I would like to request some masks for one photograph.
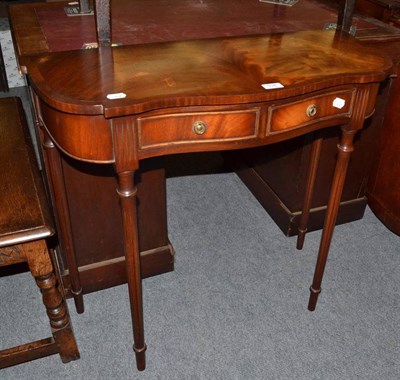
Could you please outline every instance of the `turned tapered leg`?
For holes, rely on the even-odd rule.
[[[305,194],[304,198],[301,218],[299,224],[297,241],[296,248],[300,250],[303,248],[304,241],[307,230],[309,216],[310,210],[314,189],[315,181],[319,163],[322,145],[323,140],[321,136],[313,140],[311,151],[311,156],[307,174]]]
[[[74,335],[71,326],[65,299],[58,289],[56,279],[48,250],[45,241],[41,240],[27,244],[24,248],[26,258],[31,272],[35,279],[36,283],[41,290],[43,302],[46,308],[47,314],[49,318],[53,337],[57,345],[60,356],[64,363],[74,360],[79,359],[80,356]]]
[[[338,212],[341,197],[345,180],[349,161],[351,153],[353,150],[353,139],[356,131],[348,131],[343,127],[341,139],[337,147],[338,149],[338,153],[335,170],[331,187],[327,210],[320,245],[313,281],[310,290],[311,294],[309,300],[308,309],[311,311],[315,310],[318,297],[321,291],[321,284],[324,271],[335,224]]]
[[[136,355],[136,361],[138,370],[144,370],[146,365],[145,360],[145,355],[146,345],[144,339],[143,308],[142,299],[142,292],[141,273],[138,240],[137,215],[136,197],[137,189],[134,183],[134,171],[127,171],[118,174],[118,187],[117,192],[120,198],[120,202],[123,222],[124,236],[124,247],[127,275],[133,330],[134,344],[133,349]]]

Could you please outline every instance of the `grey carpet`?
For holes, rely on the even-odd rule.
[[[1,379],[277,379],[398,379],[400,374],[399,291],[400,239],[385,228],[368,209],[363,220],[337,227],[334,238],[319,303],[315,312],[307,312],[308,287],[311,281],[320,232],[308,234],[303,252],[295,251],[295,240],[286,238],[235,175],[230,173],[172,178],[168,180],[169,234],[176,251],[176,267],[175,272],[144,280],[144,310],[146,331],[148,367],[143,374],[136,371],[131,347],[132,343],[127,288],[121,286],[85,296],[86,312],[77,316],[70,301],[69,305],[81,356],[81,360],[64,365],[56,355],[0,371]],[[1,305],[0,313],[2,346],[17,344],[22,339],[38,339],[48,335],[47,322],[40,304],[40,297],[27,273],[0,279]]]
[[[68,300],[75,333],[81,354],[80,360],[64,365],[56,355],[1,370],[0,379],[75,379],[148,379],[251,380],[282,379],[367,380],[400,378],[400,281],[400,239],[381,224],[368,208],[363,220],[336,227],[335,233],[317,310],[312,313],[307,310],[308,288],[312,279],[320,232],[308,233],[303,251],[295,250],[295,239],[285,237],[234,173],[218,174],[168,178],[168,211],[169,235],[176,252],[175,272],[144,280],[144,309],[147,349],[147,369],[142,373],[137,372],[132,351],[132,336],[127,289],[125,285],[86,295],[84,299],[86,310],[81,316],[76,313],[72,302]],[[49,336],[48,323],[42,308],[39,295],[29,273],[0,278],[0,349]]]

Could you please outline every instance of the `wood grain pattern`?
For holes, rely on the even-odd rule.
[[[269,109],[270,113],[269,116],[270,124],[269,129],[271,133],[278,133],[286,131],[293,128],[300,128],[305,125],[316,122],[314,120],[327,120],[335,118],[342,118],[342,123],[351,117],[354,91],[340,91],[334,93],[316,97],[309,97],[304,100],[302,100],[288,104],[274,106]],[[341,108],[333,106],[335,99],[339,99],[345,102]],[[315,115],[306,114],[309,107],[313,107],[315,110]]]
[[[246,35],[250,35],[322,29],[326,23],[337,23],[338,2],[334,0],[302,0],[292,7],[279,7],[275,5],[256,1],[230,0],[208,0],[203,2],[188,0],[161,0],[153,1],[150,7],[148,0],[115,0],[111,2],[112,22],[112,42],[128,45],[148,43]],[[68,2],[49,2],[51,3],[14,4],[10,7],[10,11],[14,32],[18,41],[18,54],[23,65],[23,57],[48,51],[80,50],[84,44],[97,43],[95,16],[68,17],[63,10]],[[363,18],[356,14],[351,21],[356,28],[356,38],[369,40],[400,36],[400,32],[389,30],[376,20]]]
[[[175,144],[184,145],[191,142],[204,143],[212,141],[218,142],[249,139],[256,138],[259,133],[258,128],[260,109],[223,111],[184,113],[170,114],[157,116],[138,118],[138,131],[139,149],[143,150],[147,149],[165,147],[171,148]],[[205,127],[204,133],[198,134],[192,129],[195,122],[202,122]]]
[[[24,251],[19,244],[14,246],[4,247],[3,246],[0,250],[0,267],[3,266],[19,263],[27,261],[26,260],[26,256]]]
[[[21,116],[23,112],[20,100],[16,98],[3,98],[0,102],[1,125],[0,134],[0,160],[1,164],[0,173],[0,247],[17,244],[32,240],[51,236],[54,232],[49,212],[41,207],[41,202],[46,202],[45,194],[37,168],[34,166],[35,158],[28,130],[24,126],[24,122]]]
[[[42,56],[36,60],[30,73],[34,87],[43,100],[53,107],[66,113],[87,114],[103,114],[106,118],[142,112],[163,107],[174,107],[196,105],[212,105],[235,104],[267,101],[292,96],[353,82],[365,83],[383,80],[391,68],[391,62],[380,54],[363,49],[349,36],[329,31],[309,31],[290,34],[195,41],[120,47],[112,48],[112,53],[105,53],[104,49],[66,52]],[[263,90],[261,84],[280,82],[285,88],[270,91]],[[125,99],[107,100],[107,94],[126,93]]]

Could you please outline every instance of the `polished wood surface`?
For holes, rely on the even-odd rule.
[[[45,240],[54,234],[54,231],[44,189],[36,162],[36,159],[20,100],[16,98],[1,98],[0,103],[0,112],[2,116],[0,120],[0,194],[0,267],[21,262],[27,262],[29,269],[37,284],[42,294],[42,299],[50,322],[52,337],[0,351],[0,368],[6,367],[49,355],[59,353],[63,362],[79,359],[79,354],[69,318],[67,306],[64,296],[60,291],[63,287],[58,283],[48,247]]]
[[[258,36],[141,45],[44,54],[37,59],[33,58],[30,73],[35,91],[47,105],[65,113],[66,119],[75,114],[82,115],[82,119],[78,119],[76,125],[69,126],[67,135],[62,127],[50,131],[54,138],[62,140],[62,147],[70,156],[91,162],[114,162],[114,157],[110,144],[111,133],[108,127],[108,119],[169,107],[216,106],[248,104],[307,94],[329,87],[347,84],[352,82],[369,83],[384,80],[391,68],[391,62],[375,50],[364,48],[349,36],[328,31],[305,31],[305,32]],[[324,114],[314,116],[323,120],[342,116],[341,111],[332,111],[330,115],[325,109],[331,98],[326,99],[327,94],[317,99],[316,94],[311,100],[319,103]],[[283,87],[273,90],[265,90],[261,84],[280,82]],[[337,93],[351,101],[351,90],[339,88]],[[281,127],[278,122],[271,127],[291,130],[293,136],[297,130],[290,125]],[[145,149],[139,149],[139,158],[150,156]],[[170,143],[167,148],[176,153],[181,149]],[[121,98],[110,99],[107,95],[125,93]],[[87,123],[88,119],[83,119],[87,115],[94,118],[95,122]],[[73,137],[78,131],[81,135],[78,143]],[[151,151],[151,157],[156,155],[156,148]],[[369,112],[373,111],[373,102],[369,107]],[[350,112],[343,112],[345,117]],[[85,144],[90,139],[91,145]]]
[[[130,45],[135,44],[221,37],[297,31],[311,29],[315,30],[324,28],[325,24],[336,23],[338,19],[338,2],[331,0],[302,0],[292,7],[278,6],[256,1],[246,2],[239,0],[209,0],[205,2],[195,2],[191,0],[175,0],[171,12],[171,2],[166,0],[156,0],[149,6],[148,0],[115,0],[111,2],[112,21],[111,26],[113,43]],[[97,43],[95,16],[68,17],[62,9],[69,3],[57,2],[55,3],[37,3],[13,5],[9,11],[13,34],[17,44],[17,53],[21,65],[24,66],[24,57],[38,54],[48,51],[61,51],[81,49],[86,44]],[[357,30],[356,34],[358,39],[381,39],[391,34],[384,25],[372,19],[366,20],[358,15],[354,15],[353,22]]]
[[[41,126],[58,148],[73,159],[102,164],[113,164],[118,180],[117,193],[120,200],[135,352],[139,371],[145,368],[145,349],[137,220],[137,188],[134,174],[144,160],[154,157],[186,152],[203,152],[264,146],[329,127],[341,125],[341,135],[324,228],[314,276],[308,309],[315,310],[351,152],[355,133],[363,127],[364,119],[373,113],[379,83],[391,74],[391,61],[375,51],[363,47],[347,34],[331,31],[308,31],[295,33],[163,43],[44,54],[36,59],[30,58],[28,62],[31,84],[37,100],[38,119]],[[291,112],[294,121],[285,117],[286,112]]]

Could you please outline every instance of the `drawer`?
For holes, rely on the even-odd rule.
[[[286,104],[270,106],[268,110],[268,124],[267,133],[271,134],[283,132],[292,129],[300,128],[313,123],[338,117],[350,117],[351,115],[353,106],[354,90],[350,90],[321,95]]]
[[[168,145],[178,145],[196,143],[239,141],[256,138],[258,135],[259,115],[260,109],[245,109],[247,110],[229,111],[200,112],[160,115],[148,117],[142,117],[138,119],[138,142],[140,150],[162,147]]]

